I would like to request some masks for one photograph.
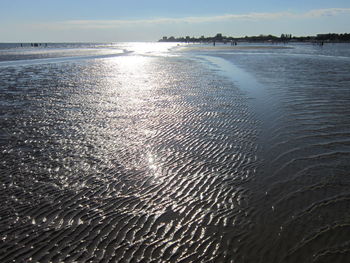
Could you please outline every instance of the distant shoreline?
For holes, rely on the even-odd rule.
[[[292,36],[292,34],[283,34],[279,37],[273,35],[269,35],[249,36],[241,37],[223,36],[220,32],[213,37],[208,37],[202,36],[198,38],[189,36],[176,38],[172,36],[170,37],[165,36],[157,42],[174,42],[197,43],[235,43],[243,42],[256,43],[254,42],[273,43],[303,42],[312,43],[350,43],[350,33],[338,34],[337,33],[319,34],[315,36]]]

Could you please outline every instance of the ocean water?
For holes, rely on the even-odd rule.
[[[53,44],[49,43],[35,48],[27,44],[0,44],[0,262],[13,262],[262,262],[350,262],[350,44],[326,44],[322,47],[310,44],[266,45],[239,44],[234,50],[218,45],[214,48],[203,45],[181,45],[170,43]]]

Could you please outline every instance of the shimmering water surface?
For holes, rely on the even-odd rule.
[[[309,44],[293,44],[276,49],[272,46],[229,49],[186,49],[176,44],[156,43],[121,43],[117,44],[53,44],[36,48],[7,44],[0,44],[0,128],[0,262],[253,262],[350,262],[350,44],[326,44],[322,47]]]

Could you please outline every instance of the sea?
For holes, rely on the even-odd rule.
[[[35,46],[30,43],[1,43],[0,51],[0,262],[173,262],[282,263],[345,263],[350,261],[350,43],[326,43],[322,46],[311,43],[240,43],[236,46],[218,44],[144,43],[42,43]]]

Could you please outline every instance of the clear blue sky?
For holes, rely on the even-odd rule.
[[[139,41],[154,41],[165,35],[181,36],[185,35],[196,36],[204,35],[209,36],[220,32],[226,35],[241,36],[245,35],[290,33],[296,35],[310,35],[319,33],[336,32],[340,33],[350,31],[350,0],[296,0],[292,1],[270,0],[263,1],[257,0],[236,1],[232,0],[214,0],[210,1],[202,0],[124,0],[59,0],[55,1],[45,0],[0,0],[0,42],[37,41]]]

